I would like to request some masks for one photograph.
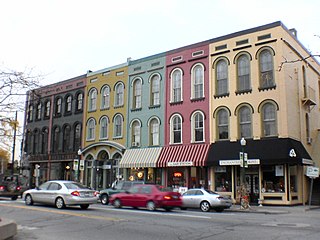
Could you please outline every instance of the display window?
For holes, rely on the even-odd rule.
[[[290,181],[290,192],[296,192],[298,191],[297,186],[298,178],[297,174],[298,170],[298,166],[291,166],[289,167]]]
[[[216,167],[215,170],[215,191],[220,192],[230,192],[232,191],[231,186],[232,180],[231,167]]]
[[[275,165],[271,166],[262,166],[262,192],[271,193],[284,193],[285,191],[285,182],[284,165]]]

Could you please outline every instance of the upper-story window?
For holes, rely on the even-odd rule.
[[[108,109],[110,106],[110,87],[108,86],[104,86],[101,91],[102,96],[101,97],[101,109]]]
[[[142,97],[142,82],[140,78],[134,80],[133,85],[133,98],[132,105],[133,109],[137,109],[141,108],[142,101],[141,103]]]
[[[141,125],[140,121],[136,120],[133,122],[132,123],[131,129],[132,133],[131,131],[132,146],[134,147],[138,147],[140,146],[141,136],[140,138],[141,132]]]
[[[96,124],[95,119],[91,118],[90,118],[87,123],[87,141],[94,140],[95,138],[95,128]]]
[[[41,119],[42,109],[42,105],[40,101],[37,105],[36,115],[36,119],[39,120]]]
[[[63,152],[68,152],[70,150],[72,146],[70,145],[71,143],[71,129],[70,125],[66,125],[63,130]]]
[[[116,84],[115,89],[115,101],[114,103],[115,107],[122,106],[123,106],[124,102],[124,84],[121,82],[120,82]]]
[[[171,74],[171,102],[181,102],[182,100],[182,70],[180,69],[175,69]]]
[[[247,54],[243,54],[239,56],[237,60],[237,87],[239,92],[243,92],[246,91],[251,90],[250,75],[250,62],[249,57]]]
[[[44,128],[42,131],[41,146],[41,154],[44,154],[48,152],[48,128]]]
[[[66,113],[70,113],[72,109],[72,96],[70,95],[68,95],[66,99],[66,103],[64,104],[66,104],[66,108],[65,109]]]
[[[222,59],[218,61],[216,65],[216,95],[219,96],[228,94],[228,64],[226,60],[224,59]]]
[[[33,121],[33,106],[31,103],[28,108],[28,121]]]
[[[151,101],[150,105],[152,106],[156,106],[160,105],[160,76],[157,74],[156,74],[151,77]]]
[[[89,111],[95,111],[97,106],[97,90],[94,88],[92,88],[89,92],[88,110]]]
[[[270,103],[265,103],[262,107],[262,112],[261,110],[262,116],[262,136],[266,137],[271,136],[276,136],[277,134],[277,124],[276,113],[276,109],[275,105],[269,102]]]
[[[79,148],[80,150],[81,144],[81,129],[82,131],[81,124],[79,123],[77,123],[74,128],[74,148],[73,146],[74,151],[78,151]]]
[[[196,99],[199,98],[203,98],[204,96],[204,68],[202,64],[198,64],[194,66],[192,70],[192,92],[191,94],[192,98]]]
[[[46,100],[45,107],[45,114],[44,112],[45,116],[45,117],[49,117],[50,115],[50,113],[51,103],[49,99],[47,102]]]
[[[56,153],[59,151],[60,137],[60,129],[59,127],[55,127],[53,130],[53,152]]]
[[[159,139],[160,135],[159,136],[160,128],[159,130],[160,126],[159,119],[155,118],[154,118],[150,120],[149,125],[149,133],[150,145],[153,146],[157,146],[161,143],[159,143]]]
[[[204,115],[202,112],[198,111],[193,114],[192,115],[191,120],[191,124],[192,130],[191,128],[192,134],[192,142],[203,142],[204,140]]]
[[[243,107],[239,108],[238,114],[239,114],[238,118],[239,124],[239,138],[243,138],[241,137],[247,138],[251,138],[252,136],[252,113],[251,109],[247,106],[241,106]]]
[[[172,116],[170,122],[170,143],[173,144],[182,143],[182,117],[178,114],[176,114]]]
[[[218,111],[216,117],[217,134],[217,138],[220,140],[224,140],[229,139],[229,114],[227,110],[223,108],[219,110]]]
[[[78,105],[76,107],[77,111],[81,111],[83,107],[83,93],[79,93],[77,96],[77,101],[76,105]]]
[[[105,116],[103,116],[100,120],[100,139],[107,139],[108,137],[108,126],[109,122],[107,117]]]
[[[113,132],[114,138],[118,138],[122,137],[123,122],[123,118],[121,114],[117,114],[114,118],[114,134]]]
[[[40,133],[39,129],[35,129],[33,133],[34,140],[33,143],[33,153],[36,154],[40,153],[40,148],[39,150],[40,146],[39,142],[40,140]]]
[[[60,97],[56,99],[55,112],[56,115],[60,115],[61,114],[62,106],[62,100]]]
[[[259,56],[260,76],[260,88],[268,88],[273,87],[275,86],[274,77],[274,76],[273,55],[270,49],[265,49],[260,52]]]

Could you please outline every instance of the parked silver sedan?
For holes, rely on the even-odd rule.
[[[86,187],[76,182],[71,181],[59,180],[54,181],[48,181],[44,183],[37,188],[28,190],[24,192],[22,198],[25,202],[26,205],[32,205],[35,203],[47,204],[56,206],[59,210],[63,208],[70,205],[80,205],[81,209],[87,209],[91,203],[92,204],[97,203],[97,194],[99,193]]]
[[[231,207],[232,203],[231,199],[227,197],[222,196],[219,194],[210,190],[200,189],[190,189],[188,190],[182,195],[183,205],[182,209],[184,210],[188,208],[200,208],[202,212],[207,212],[211,209],[213,209],[218,212],[222,212],[223,210]]]

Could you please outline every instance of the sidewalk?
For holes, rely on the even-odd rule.
[[[13,221],[8,219],[4,219],[0,217],[0,240],[11,239],[17,234],[17,224]]]
[[[309,207],[308,205],[302,206],[304,205],[292,206],[252,206],[248,209],[240,209],[240,205],[232,205],[230,209],[226,209],[225,211],[232,212],[254,213],[267,214],[286,214],[296,212],[305,212],[320,209],[320,206],[313,206]]]

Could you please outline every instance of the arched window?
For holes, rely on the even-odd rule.
[[[41,154],[46,154],[48,151],[48,128],[44,128],[42,131],[41,148]]]
[[[142,86],[141,79],[136,79],[133,84],[133,99],[132,103],[133,105],[132,104],[133,109],[137,109],[141,108],[142,92]]]
[[[37,129],[35,129],[34,132],[33,137],[34,135],[33,148],[33,153],[36,154],[40,153],[40,148],[39,150],[40,144],[40,131]]]
[[[72,108],[72,97],[70,94],[68,97],[67,95],[66,101],[65,105],[66,103],[66,109],[64,110],[68,113],[71,112]]]
[[[192,115],[191,123],[192,130],[191,128],[192,134],[192,142],[203,142],[204,140],[204,114],[201,112],[197,112]]]
[[[89,94],[88,109],[90,111],[95,111],[97,106],[96,107],[97,99],[97,90],[94,88],[90,90]]]
[[[241,92],[246,91],[251,89],[250,76],[250,61],[248,55],[244,54],[242,54],[237,60],[237,69],[238,85],[237,83],[238,91]]]
[[[204,97],[204,69],[203,65],[199,64],[197,64],[197,65],[193,67],[192,72],[192,98],[196,98],[195,99]]]
[[[182,119],[180,115],[175,115],[171,118],[170,124],[170,128],[171,132],[170,134],[171,140],[170,138],[170,143],[176,144],[177,143],[182,143]]]
[[[181,102],[182,100],[182,71],[179,69],[177,69],[173,71],[171,75],[171,102]]]
[[[57,98],[56,101],[55,112],[58,116],[59,115],[61,114],[61,110],[62,100],[61,98]]]
[[[115,138],[119,138],[122,137],[123,121],[123,117],[119,114],[117,114],[114,118],[114,136]]]
[[[105,86],[102,88],[101,95],[102,93],[101,102],[101,109],[108,109],[110,106],[110,90],[109,86]]]
[[[92,118],[88,120],[87,125],[87,140],[94,140],[95,138],[95,120]]]
[[[71,148],[70,144],[71,142],[71,127],[68,125],[66,125],[63,130],[63,152],[68,152]]]
[[[139,147],[140,145],[140,136],[141,132],[140,134],[141,125],[139,121],[137,120],[135,120],[132,124],[131,128],[132,134],[131,132],[132,146],[135,147]]]
[[[105,116],[101,118],[100,121],[100,139],[107,139],[108,137],[108,118]]]
[[[160,78],[158,74],[156,74],[152,76],[151,81],[151,101],[150,105],[152,106],[156,106],[160,105]]]
[[[60,137],[60,129],[59,127],[55,127],[53,130],[53,151],[54,153],[58,153],[59,149]]]
[[[81,111],[83,107],[83,93],[79,93],[77,96],[77,108],[76,106],[77,111]]]
[[[42,110],[41,112],[42,109],[42,105],[40,101],[37,105],[36,115],[36,119],[38,120],[42,120],[41,119]]]
[[[160,129],[159,131],[160,126],[159,121],[157,118],[153,118],[150,122],[149,126],[150,138],[150,145],[153,146],[158,146],[160,144],[159,141],[159,137],[160,137],[159,133]]]
[[[268,88],[273,87],[275,86],[274,79],[274,73],[273,60],[273,56],[270,50],[269,49],[265,49],[261,51],[259,55],[260,75],[260,88]]]
[[[276,108],[274,104],[270,103],[267,103],[262,106],[262,136],[266,137],[271,136],[276,136],[277,134],[277,127],[276,112]]]
[[[47,102],[46,100],[45,107],[45,117],[49,117],[50,115],[51,102],[48,100]]]
[[[226,60],[222,59],[218,61],[216,65],[216,95],[224,95],[228,93],[228,64]]]
[[[122,84],[121,82],[117,84],[115,88],[115,104],[113,105],[118,106],[123,106],[124,100],[124,87],[123,82]]]
[[[219,140],[222,140],[229,139],[229,115],[227,110],[225,109],[220,109],[217,113],[216,121],[217,121],[217,136]]]
[[[81,144],[81,138],[82,128],[80,123],[77,123],[74,128],[74,151],[78,151],[79,148],[80,150]]]
[[[241,137],[247,138],[251,138],[252,136],[252,113],[249,107],[247,106],[242,106],[239,110],[238,112],[239,116],[238,121],[239,119],[239,138],[243,138]]]
[[[31,103],[28,108],[28,121],[33,121],[33,106]]]

